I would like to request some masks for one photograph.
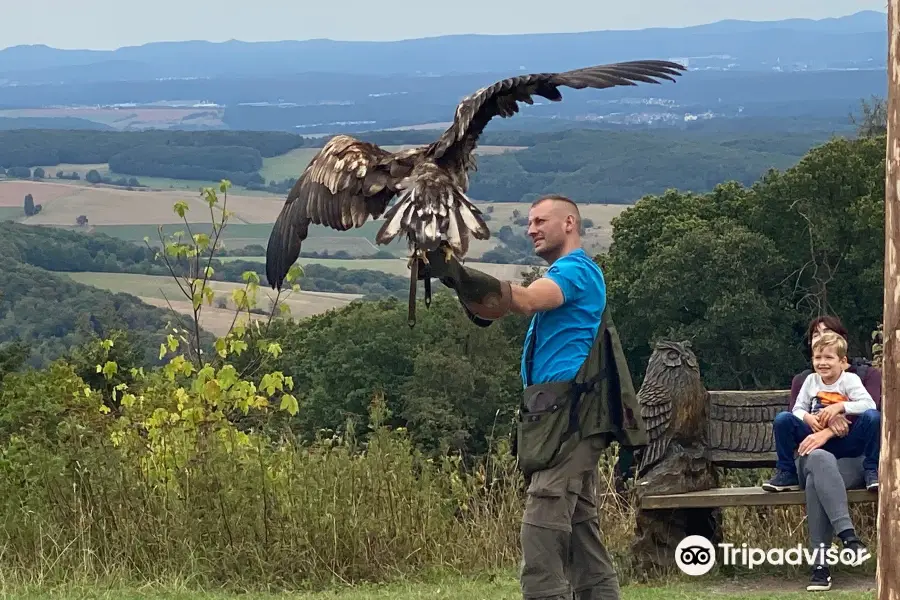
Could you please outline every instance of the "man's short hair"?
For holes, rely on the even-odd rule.
[[[540,197],[533,202],[531,206],[532,208],[537,205],[545,201],[550,200],[559,201],[567,203],[572,206],[576,219],[576,224],[581,231],[581,218],[580,211],[575,201],[561,194],[548,194]]]
[[[816,341],[813,345],[813,352],[820,351],[826,348],[833,347],[839,359],[843,359],[847,357],[848,348],[846,339],[838,334],[830,331],[825,333],[820,337]]]

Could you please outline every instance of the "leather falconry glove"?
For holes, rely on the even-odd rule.
[[[439,249],[426,252],[430,276],[439,279],[443,285],[455,290],[468,318],[478,326],[487,327],[496,319],[504,315],[509,311],[511,302],[511,290],[509,282],[500,280],[479,270],[463,266],[452,254],[449,259],[443,249]],[[419,263],[419,278],[424,278],[425,274],[424,263]]]

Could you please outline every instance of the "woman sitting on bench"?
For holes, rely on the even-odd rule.
[[[866,484],[862,453],[855,457],[837,459],[833,454],[818,447],[796,461],[800,487],[805,490],[808,530],[812,549],[829,548],[836,533],[841,540],[844,548],[859,550],[864,548],[850,519],[847,489],[861,488]],[[877,410],[881,412],[882,380],[880,370],[862,360],[852,359],[846,370],[858,375],[869,394],[875,402]],[[821,316],[810,322],[807,335],[810,350],[817,339],[826,332],[834,332],[847,339],[848,333],[838,317],[832,316]],[[818,553],[819,563],[813,567],[810,583],[806,588],[810,591],[823,591],[831,588],[832,578],[823,553]],[[849,420],[842,412],[828,424],[838,438],[846,436],[849,430]],[[799,392],[810,370],[795,375],[792,381],[790,407],[794,406]],[[873,483],[872,490],[877,492],[877,483]]]

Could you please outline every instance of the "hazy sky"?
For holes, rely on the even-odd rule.
[[[29,2],[4,2],[0,20],[0,48],[22,44],[44,44],[61,48],[111,49],[154,41],[201,39],[216,41],[235,39],[247,41],[322,38],[350,40],[389,40],[457,33],[490,33],[557,32],[693,25],[727,19],[769,20],[795,17],[818,18],[840,16],[867,9],[886,11],[886,0],[526,0],[437,0],[432,3],[419,0],[83,0],[76,1],[36,0]]]

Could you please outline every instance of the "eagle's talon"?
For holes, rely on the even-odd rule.
[[[449,246],[444,246],[443,249],[445,260],[445,262],[449,263],[452,259],[454,257],[454,253],[453,249]]]
[[[420,260],[422,261],[423,265],[427,266],[430,264],[425,253],[421,250],[416,250],[408,258],[407,266],[410,270],[414,263]]]

